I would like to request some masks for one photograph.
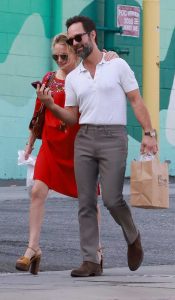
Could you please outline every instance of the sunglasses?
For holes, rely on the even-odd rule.
[[[75,40],[77,42],[81,42],[82,40],[82,36],[83,36],[87,34],[89,34],[89,32],[83,32],[85,33],[77,34],[72,38],[67,39],[67,41],[66,41],[68,45],[73,46],[73,41]]]
[[[57,62],[59,57],[62,59],[60,60],[67,61],[68,59],[68,54],[62,54],[58,55],[56,54],[52,54],[52,56],[53,60]]]

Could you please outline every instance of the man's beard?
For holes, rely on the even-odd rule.
[[[81,46],[83,47],[83,50],[79,52],[80,51],[77,51],[79,49],[76,49],[76,52],[78,56],[82,58],[82,59],[86,59],[92,52],[93,48],[92,45],[88,44],[89,45],[85,45]]]

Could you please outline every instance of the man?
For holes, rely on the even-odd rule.
[[[79,121],[80,129],[75,140],[75,171],[79,200],[79,210],[80,242],[83,258],[83,262],[81,266],[71,272],[71,276],[84,277],[95,275],[101,275],[102,271],[99,259],[97,256],[98,240],[98,227],[96,215],[97,193],[97,184],[99,176],[101,185],[102,197],[105,205],[114,219],[122,228],[128,247],[128,267],[133,271],[138,269],[142,262],[143,258],[143,250],[141,244],[140,234],[134,223],[130,210],[122,195],[127,155],[126,109],[126,97],[128,98],[135,114],[145,133],[141,145],[141,152],[157,152],[157,143],[154,130],[152,128],[150,117],[140,95],[138,85],[133,73],[128,65],[124,60],[118,58],[107,62],[103,58],[103,54],[98,48],[96,43],[97,35],[95,25],[91,19],[83,16],[76,16],[67,20],[66,24],[68,32],[68,44],[73,46],[74,50],[82,59],[81,64],[67,76],[66,83],[66,105],[65,109],[54,104],[49,89],[42,86],[38,91],[38,96],[45,105],[59,118],[69,124],[73,124],[77,121],[80,113]]]

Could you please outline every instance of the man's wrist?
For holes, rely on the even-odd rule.
[[[148,136],[157,138],[157,133],[155,129],[150,129],[152,130],[145,130],[144,133],[145,136]]]
[[[57,108],[59,106],[54,103],[54,102],[50,102],[50,104],[49,102],[47,107],[50,111],[54,112]]]

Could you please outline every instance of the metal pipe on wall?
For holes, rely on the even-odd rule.
[[[159,56],[160,50],[160,34],[159,30],[160,26],[160,0],[143,0],[143,97],[150,114],[152,123],[154,128],[159,132],[159,108],[160,80],[160,73],[159,66],[160,54]]]

